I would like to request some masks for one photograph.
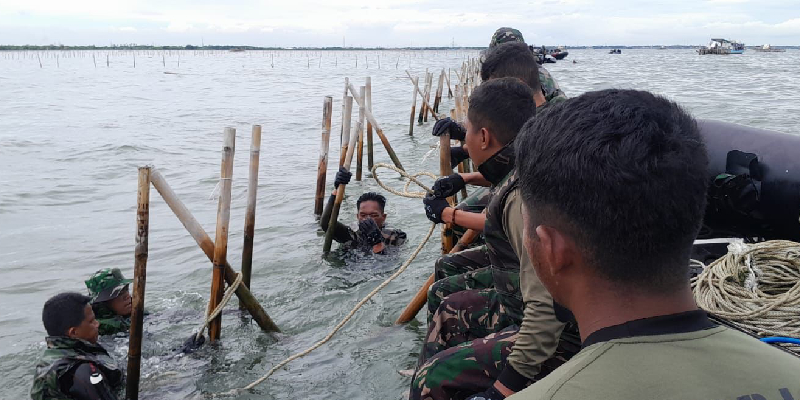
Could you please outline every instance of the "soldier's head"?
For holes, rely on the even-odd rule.
[[[489,48],[492,48],[498,45],[505,43],[512,42],[525,43],[524,39],[520,31],[516,29],[508,27],[501,27],[495,31],[490,41]]]
[[[541,91],[541,85],[539,77],[538,65],[533,54],[526,44],[519,42],[508,42],[489,49],[481,66],[481,77],[483,81],[505,77],[510,77],[519,79],[535,91],[537,90]]]
[[[94,313],[90,304],[91,298],[82,294],[70,292],[66,292],[53,296],[45,302],[42,312],[42,320],[46,331],[49,336],[63,336],[88,341],[92,343],[97,343],[99,324],[95,318]]]
[[[387,216],[385,212],[386,198],[378,193],[372,192],[366,192],[359,197],[357,201],[357,208],[358,212],[357,217],[358,221],[362,221],[368,218],[372,218],[375,221],[379,228],[383,228]]]
[[[129,284],[133,281],[130,279],[125,279],[119,268],[106,268],[97,271],[85,282],[93,303],[96,306],[105,306],[116,314],[127,317],[131,315],[132,309],[131,297],[129,291]]]
[[[484,82],[474,90],[470,97],[466,130],[465,145],[473,162],[478,166],[515,139],[520,129],[527,120],[535,115],[536,109],[532,90],[518,79],[514,78],[499,78]]]
[[[517,140],[517,177],[524,204],[525,245],[538,275],[555,300],[568,308],[585,303],[589,296],[603,291],[618,296],[673,296],[689,289],[688,263],[692,244],[700,227],[706,202],[708,156],[695,120],[678,105],[662,97],[643,91],[612,89],[588,93],[547,108],[523,127]]]

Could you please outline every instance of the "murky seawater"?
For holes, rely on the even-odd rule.
[[[455,68],[473,52],[445,51],[196,53],[189,51],[179,53],[137,52],[135,69],[132,52],[114,52],[105,66],[106,52],[43,53],[41,69],[35,53],[0,53],[0,258],[0,395],[3,400],[25,398],[31,382],[33,362],[44,347],[40,309],[47,297],[62,291],[85,291],[83,280],[101,267],[120,267],[127,276],[133,275],[137,165],[155,165],[213,238],[217,201],[210,196],[218,180],[223,127],[238,128],[228,260],[238,270],[241,252],[251,124],[263,125],[252,290],[284,332],[273,338],[263,334],[231,304],[223,316],[222,344],[180,358],[171,351],[200,324],[210,289],[211,264],[156,192],[151,190],[150,249],[148,264],[142,396],[149,399],[184,399],[244,386],[281,360],[321,339],[357,302],[406,260],[429,227],[419,200],[388,196],[389,223],[409,232],[409,242],[398,254],[345,261],[326,261],[321,258],[322,239],[312,211],[323,95],[335,98],[329,184],[338,158],[338,135],[344,77],[360,85],[366,76],[372,76],[374,112],[407,171],[438,170],[436,156],[421,161],[434,142],[429,134],[432,122],[415,128],[415,136],[407,136],[411,88],[404,69],[421,76],[425,69]],[[688,50],[625,50],[623,55],[610,55],[604,50],[571,50],[568,59],[547,66],[570,97],[588,90],[617,87],[653,90],[681,103],[696,115],[796,134],[800,125],[800,52],[701,57]],[[403,398],[409,382],[395,371],[413,366],[424,330],[424,322],[396,328],[394,319],[431,270],[440,246],[430,243],[405,274],[368,302],[342,331],[325,346],[276,373],[256,390],[239,398]],[[354,222],[354,199],[365,190],[382,190],[370,179],[350,184],[340,220]],[[120,359],[126,354],[127,337],[104,340]],[[376,142],[376,162],[389,162],[387,154]],[[452,107],[452,100],[444,98],[443,110]]]

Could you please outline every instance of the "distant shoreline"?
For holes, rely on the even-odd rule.
[[[404,50],[408,51],[417,50],[481,50],[487,47],[268,47],[228,45],[210,46],[196,46],[192,45],[180,46],[157,46],[135,45],[95,46],[37,45],[0,45],[0,51],[21,51],[32,50],[36,51],[51,50],[178,50],[208,50],[245,51],[249,50],[258,51],[296,50],[307,51],[351,51]],[[570,49],[661,49],[662,45],[632,46],[604,45],[600,46],[565,46]],[[702,45],[670,45],[663,47],[667,49],[694,49]],[[800,46],[771,46],[776,49],[800,49]],[[545,46],[549,49],[553,49],[558,46]],[[751,46],[747,48],[758,48],[761,46]]]

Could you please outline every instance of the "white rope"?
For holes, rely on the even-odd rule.
[[[208,313],[208,309],[210,308],[211,302],[209,301],[207,309],[207,316],[204,322],[200,326],[198,331],[195,335],[195,341],[201,336],[212,320],[216,318],[221,313],[223,309],[235,292],[242,281],[242,274],[238,272],[233,283],[229,286],[220,302],[214,310]]]

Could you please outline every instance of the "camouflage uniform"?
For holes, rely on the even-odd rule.
[[[95,316],[99,323],[99,335],[110,335],[122,332],[127,332],[130,327],[130,317],[122,316],[115,314],[108,305],[107,302],[114,299],[126,290],[132,281],[131,279],[125,279],[119,268],[106,268],[98,271],[85,281],[89,294],[92,299],[92,306]]]
[[[539,78],[545,98],[548,104],[552,103],[554,104],[566,100],[567,97],[558,84],[546,68],[540,66],[538,67],[539,73]]]
[[[342,223],[337,221],[334,227],[333,239],[338,242],[343,244],[345,249],[361,249],[367,251],[371,251],[371,246],[366,245],[364,239],[359,231],[355,231],[348,226]],[[408,234],[398,229],[392,229],[384,227],[382,231],[385,246],[399,246],[405,243]],[[320,219],[321,228],[325,231],[327,231],[335,199],[335,195],[330,195]]]
[[[124,378],[123,373],[114,360],[102,346],[82,340],[59,336],[55,337],[46,337],[47,348],[37,364],[33,385],[31,389],[31,399],[36,400],[64,400],[73,398],[65,393],[72,380],[70,375],[78,365],[86,362],[91,363],[102,373],[103,379],[109,386],[112,391],[120,392],[123,386]]]

